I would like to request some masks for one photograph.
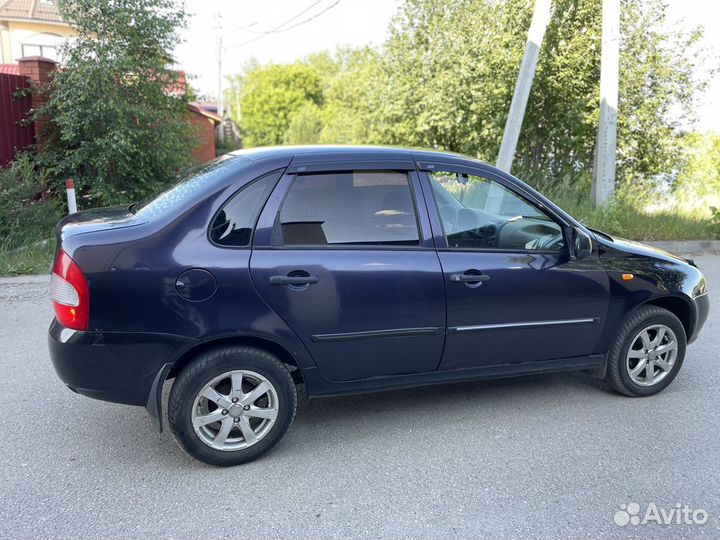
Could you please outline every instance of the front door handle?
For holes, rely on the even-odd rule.
[[[453,274],[449,277],[451,282],[459,283],[463,283],[469,286],[473,286],[475,287],[479,286],[484,282],[489,280],[490,276],[482,274],[476,270],[469,270],[462,274]]]
[[[293,276],[290,275],[286,276],[272,276],[269,278],[269,282],[274,285],[295,285],[297,286],[315,284],[319,282],[319,278],[314,276]]]

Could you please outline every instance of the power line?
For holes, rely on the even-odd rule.
[[[245,44],[250,43],[259,39],[269,34],[274,33],[282,29],[282,28],[302,15],[320,3],[323,0],[316,0],[308,6],[285,21],[279,25],[269,30],[265,31],[260,31],[246,30],[248,31],[259,34],[259,36],[248,41],[240,44],[228,47],[228,48],[232,48],[239,47]]]
[[[232,20],[227,18],[222,20],[227,23],[228,23],[232,26],[237,30],[241,32],[257,33],[258,35],[265,32],[252,29],[253,26],[257,25],[257,21],[246,26],[242,26],[238,24]]]
[[[287,31],[307,23],[319,17],[328,11],[333,8],[341,2],[341,0],[336,0],[335,2],[321,11],[314,15],[289,27],[281,29],[282,32]]]
[[[308,18],[288,27],[286,25],[319,4],[321,0],[317,0],[306,8],[281,24],[267,31],[261,33],[256,37],[241,43],[229,46],[225,49],[232,49],[242,47],[263,38],[270,34],[284,32],[296,28],[309,22],[319,17],[340,3],[342,0],[336,0],[335,2],[319,12]]]

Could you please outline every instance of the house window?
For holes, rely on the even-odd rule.
[[[22,57],[39,56],[53,60],[58,60],[57,47],[55,46],[47,45],[27,44],[22,44]]]

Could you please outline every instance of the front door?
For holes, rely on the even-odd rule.
[[[443,278],[438,258],[433,246],[424,201],[414,195],[420,190],[417,172],[353,170],[344,172],[314,173],[284,176],[270,199],[260,219],[273,233],[256,235],[251,261],[251,272],[254,283],[263,298],[303,341],[324,376],[332,380],[349,380],[377,376],[431,371],[437,368],[442,354],[445,326],[445,303]],[[422,214],[417,211],[417,202],[421,202]]]
[[[443,246],[438,249],[447,290],[447,339],[440,370],[447,370],[586,356],[595,353],[605,322],[609,298],[607,276],[596,252],[588,258],[576,261],[570,257],[562,227],[556,218],[501,179],[478,170],[475,175],[440,172],[422,173],[430,205],[435,205],[441,225]]]

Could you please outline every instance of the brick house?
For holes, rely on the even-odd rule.
[[[41,56],[53,60],[58,60],[58,47],[68,39],[76,35],[76,31],[63,20],[54,1],[50,0],[0,0],[0,64],[11,64],[23,57]]]

